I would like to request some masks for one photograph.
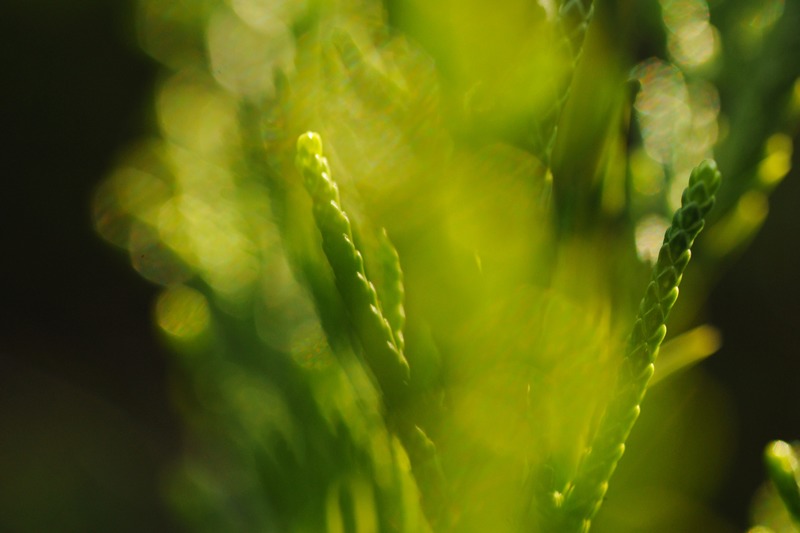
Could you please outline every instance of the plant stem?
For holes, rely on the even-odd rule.
[[[782,441],[774,441],[765,448],[764,458],[768,473],[780,496],[789,514],[797,525],[800,526],[800,459],[790,444]]]
[[[547,526],[545,531],[588,532],[592,519],[599,509],[608,488],[608,483],[625,449],[625,443],[640,413],[640,405],[653,372],[659,347],[666,333],[665,321],[678,296],[678,285],[691,256],[691,246],[705,224],[705,217],[712,207],[721,178],[714,161],[703,161],[692,173],[689,183],[682,196],[682,205],[674,215],[671,226],[667,231],[650,281],[628,340],[625,356],[619,369],[614,392],[597,431],[585,452],[572,481],[562,490],[547,496],[544,504],[556,507],[546,515],[556,522]]]

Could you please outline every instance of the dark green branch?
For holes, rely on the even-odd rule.
[[[614,394],[600,422],[599,428],[584,455],[572,482],[550,500],[556,508],[553,514],[557,523],[549,525],[547,531],[588,532],[593,517],[599,509],[608,487],[608,483],[625,449],[625,443],[639,415],[641,402],[652,374],[659,347],[666,333],[665,323],[670,311],[678,296],[678,285],[691,256],[690,248],[704,226],[706,216],[714,204],[721,177],[714,161],[704,161],[692,172],[689,183],[682,196],[682,205],[674,215],[671,226],[667,231],[651,278],[627,343],[626,354],[619,369]]]

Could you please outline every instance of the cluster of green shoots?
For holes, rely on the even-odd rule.
[[[164,495],[190,530],[326,532],[514,531],[558,532],[674,530],[716,530],[687,494],[711,494],[728,446],[727,405],[708,378],[688,367],[716,351],[720,336],[711,325],[696,323],[714,270],[745,246],[766,216],[768,194],[789,171],[792,142],[786,131],[800,107],[800,73],[768,67],[743,81],[736,76],[746,70],[718,47],[782,49],[793,36],[794,7],[721,6],[713,18],[705,0],[645,2],[635,8],[616,1],[564,0],[481,3],[356,0],[188,0],[178,3],[140,0],[138,28],[141,47],[167,67],[155,100],[159,135],[131,148],[96,196],[95,226],[105,238],[127,250],[136,271],[164,289],[155,306],[155,321],[178,353],[171,391],[187,425],[185,458],[165,475]],[[800,515],[797,456],[790,446],[780,442],[768,448],[768,470],[791,517]],[[758,91],[780,94],[773,109],[751,115]],[[694,453],[658,453],[683,438]],[[635,49],[655,49],[656,58],[634,58]]]
[[[604,497],[612,475],[625,450],[625,443],[639,415],[641,402],[654,371],[654,362],[666,333],[665,321],[678,297],[678,286],[691,256],[691,246],[705,224],[705,218],[713,205],[721,178],[714,161],[705,161],[694,170],[681,197],[681,208],[677,210],[667,231],[627,343],[609,403],[572,479],[563,488],[539,496],[544,498],[540,531],[586,532]],[[361,252],[356,248],[349,219],[342,209],[338,189],[322,149],[322,142],[318,133],[308,132],[299,137],[297,145],[297,165],[313,203],[314,218],[322,238],[322,245],[353,328],[363,347],[364,364],[371,372],[382,395],[388,426],[396,431],[409,452],[412,471],[417,472],[438,463],[435,446],[419,427],[392,423],[411,391],[409,364],[402,352],[404,318],[402,277],[397,253],[385,237],[380,251],[391,261],[392,281],[385,289],[385,299],[379,299],[375,286],[367,277]],[[439,518],[444,510],[432,509],[430,518]],[[442,475],[438,465],[436,475]],[[447,490],[446,485],[435,490]]]

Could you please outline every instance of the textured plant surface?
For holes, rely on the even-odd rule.
[[[768,194],[788,171],[799,101],[798,64],[785,51],[797,44],[798,5],[722,2],[711,15],[706,1],[637,3],[569,1],[440,2],[192,0],[177,4],[141,0],[139,34],[143,48],[168,68],[155,98],[159,135],[130,149],[94,199],[96,226],[101,235],[129,251],[132,264],[146,279],[164,286],[155,308],[156,321],[179,354],[173,394],[188,426],[185,459],[166,475],[165,496],[190,529],[200,531],[589,531],[730,531],[707,507],[724,469],[729,429],[725,399],[700,371],[685,369],[717,350],[719,333],[700,322],[703,301],[719,268],[753,236],[766,215]],[[795,457],[776,444],[768,464],[786,508],[796,513]],[[752,115],[756,94],[741,72],[748,69],[773,106]],[[752,58],[756,47],[776,51],[771,66]]]
[[[777,493],[777,499],[773,493],[772,498],[780,500],[785,513],[781,513],[779,507],[771,513],[762,511],[758,514],[764,515],[759,517],[771,526],[760,526],[753,529],[765,533],[775,530],[792,530],[792,524],[796,527],[800,527],[800,465],[797,448],[783,441],[773,441],[765,448],[764,458],[767,472]]]
[[[555,523],[545,529],[564,531],[588,531],[592,518],[598,510],[607,491],[610,478],[625,449],[625,443],[640,412],[640,405],[654,370],[654,364],[660,346],[666,334],[665,322],[678,296],[678,286],[690,259],[692,243],[703,228],[705,218],[714,203],[714,196],[720,184],[720,175],[713,161],[705,161],[693,171],[687,187],[681,197],[682,204],[673,217],[672,224],[666,233],[651,278],[641,303],[627,344],[626,353],[619,370],[610,402],[602,416],[599,427],[581,461],[573,481],[561,491],[550,495],[557,504]]]

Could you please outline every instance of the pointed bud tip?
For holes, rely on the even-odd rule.
[[[318,155],[321,156],[323,152],[322,141],[320,136],[318,133],[309,131],[299,136],[297,143],[297,153],[299,157]]]
[[[700,163],[691,173],[689,185],[690,187],[698,182],[704,183],[709,196],[713,195],[717,190],[720,184],[721,178],[721,174],[715,161],[711,159],[707,159]]]

